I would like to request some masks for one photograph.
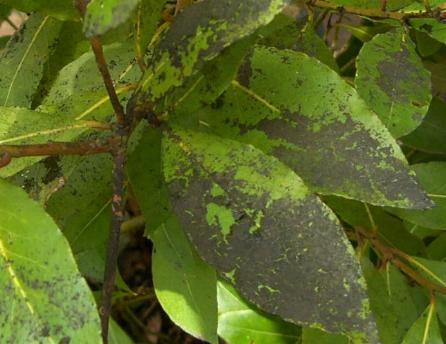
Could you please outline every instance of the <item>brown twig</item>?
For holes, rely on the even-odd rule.
[[[124,216],[124,168],[126,160],[126,153],[127,133],[126,129],[122,129],[120,134],[121,140],[116,150],[113,153],[114,161],[112,187],[113,188],[112,205],[112,218],[110,226],[107,250],[107,254],[105,268],[100,311],[101,316],[102,336],[104,343],[108,343],[108,334],[109,320],[112,304],[112,298],[117,267],[120,231]]]
[[[306,3],[311,6],[323,9],[337,10],[337,11],[341,10],[346,13],[369,17],[380,18],[386,18],[390,19],[403,20],[409,18],[423,17],[430,18],[436,16],[432,11],[418,12],[410,12],[387,11],[383,11],[382,8],[378,9],[374,9],[358,7],[350,6],[340,6],[336,4],[326,1],[322,0],[311,0]]]
[[[119,124],[124,125],[125,123],[125,117],[124,110],[116,93],[114,85],[107,63],[105,59],[103,48],[99,38],[95,36],[89,38],[91,47],[94,53],[96,60],[97,66],[100,72],[110,100],[111,104],[113,108]],[[86,16],[85,15],[86,9],[86,1],[82,0],[75,0],[76,7],[77,7],[82,17]]]
[[[6,166],[14,158],[33,156],[69,155],[89,155],[109,152],[116,146],[117,140],[114,136],[110,138],[84,141],[70,142],[50,142],[43,144],[11,145],[0,145],[0,167]]]
[[[419,285],[427,288],[430,292],[435,294],[437,292],[442,294],[446,294],[446,288],[437,284],[433,283],[429,280],[420,275],[417,271],[408,266],[403,260],[411,262],[412,257],[401,251],[395,248],[384,245],[379,239],[377,234],[371,232],[361,228],[355,226],[355,232],[362,236],[368,240],[375,251],[382,259],[385,262],[391,262]]]

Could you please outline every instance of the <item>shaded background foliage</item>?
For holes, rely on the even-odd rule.
[[[103,140],[115,118],[86,37],[100,36],[116,91],[133,123],[126,169],[126,203],[110,330],[110,343],[184,343],[225,342],[230,344],[297,343],[331,343],[438,344],[446,339],[446,165],[445,122],[446,98],[446,37],[442,1],[389,0],[385,1],[336,0],[326,1],[213,1],[92,0],[82,21],[70,1],[1,0],[2,27],[0,67],[0,153],[7,144],[38,144],[50,141]],[[16,159],[0,170],[0,282],[3,292],[0,308],[0,342],[32,342],[46,338],[59,342],[100,343],[99,320],[94,299],[100,299],[111,213],[112,157],[101,154],[90,156],[29,157]],[[168,130],[158,124],[168,121]]]

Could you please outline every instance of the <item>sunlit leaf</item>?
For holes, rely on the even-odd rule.
[[[67,241],[51,218],[19,188],[0,179],[0,209],[1,219],[0,230],[0,282],[2,293],[0,304],[0,342],[27,343],[42,341],[55,342],[68,342],[101,343],[98,313],[94,299],[85,281],[80,275]]]
[[[219,311],[218,324],[218,334],[229,343],[246,344],[256,343],[257,344],[296,344],[301,338],[301,329],[295,325],[285,322],[277,317],[273,317],[262,312],[252,305],[250,305],[240,297],[234,289],[228,284],[223,282],[218,282],[218,307]]]
[[[33,14],[24,25],[22,29],[15,34],[8,43],[6,47],[2,52],[0,58],[0,106],[17,106],[30,107],[32,102],[33,97],[36,92],[43,73],[44,64],[48,61],[49,57],[55,46],[56,39],[61,27],[61,23],[56,20],[41,14]]]

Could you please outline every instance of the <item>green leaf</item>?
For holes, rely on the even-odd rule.
[[[41,14],[32,14],[21,29],[15,34],[1,54],[0,59],[0,106],[17,106],[30,107],[35,94],[43,74],[43,68],[55,46],[55,43],[61,28],[61,22]]]
[[[161,226],[171,215],[167,192],[162,173],[161,160],[161,142],[162,134],[160,130],[152,128],[145,124],[140,132],[135,132],[132,138],[132,142],[138,140],[133,151],[129,156],[126,167],[132,189],[145,217],[146,224],[146,233],[154,230]],[[139,133],[140,138],[136,137]]]
[[[231,286],[223,282],[218,282],[218,307],[219,311],[218,320],[218,333],[227,343],[248,344],[254,343],[259,344],[294,344],[299,343],[301,336],[301,332],[300,328],[292,324],[285,322],[277,317],[273,317],[262,312],[244,301]]]
[[[395,30],[384,34],[377,35],[370,41],[365,43],[358,56],[357,63],[357,74],[355,80],[355,84],[359,94],[376,113],[387,127],[394,137],[398,137],[408,134],[420,124],[428,110],[431,99],[431,89],[430,74],[424,67],[415,50],[415,46],[407,35],[401,30]]]
[[[140,31],[140,42],[142,53],[144,53],[146,49],[154,35],[161,21],[162,11],[166,4],[168,0],[140,0],[140,5],[138,9],[138,13],[135,19],[137,22],[139,19]]]
[[[371,262],[364,258],[362,261],[362,269],[367,282],[367,288],[373,314],[376,320],[379,331],[382,344],[390,344],[401,343],[405,335],[419,315],[411,295],[409,286],[405,277],[393,266],[389,262],[384,271],[377,271]]]
[[[87,37],[90,37],[104,34],[111,29],[115,28],[122,24],[129,19],[140,0],[91,0],[88,4],[84,19],[84,31]]]
[[[443,102],[446,102],[446,64],[440,61],[442,63],[434,63],[425,59],[424,63],[425,67],[431,72],[432,92],[433,96],[439,97]]]
[[[262,309],[292,322],[325,329],[334,332],[347,332],[356,337],[365,336],[374,344],[375,327],[368,311],[364,282],[352,248],[334,214],[314,195],[307,189],[299,177],[277,160],[264,154],[252,146],[198,132],[178,130],[168,132],[163,141],[163,166],[172,204],[180,222],[201,256],[230,281],[242,295]],[[336,257],[336,259],[319,259],[324,256]]]
[[[317,329],[307,328],[302,328],[302,344],[316,344],[314,343],[321,344],[349,344],[349,339],[344,336],[327,333]]]
[[[407,259],[414,269],[418,271],[421,275],[421,276],[425,278],[431,282],[443,288],[446,288],[446,262],[436,261],[418,257],[411,257]]]
[[[155,250],[153,256],[152,270],[154,286],[157,298],[160,303],[173,322],[189,333],[200,339],[213,343],[217,343],[217,283],[215,271],[204,262],[200,258],[192,248],[185,234],[180,228],[176,219],[172,217],[154,231],[150,232],[150,238],[154,241]]]
[[[437,98],[434,98],[431,103],[427,114],[420,126],[408,135],[402,138],[402,142],[406,145],[425,152],[436,154],[446,154],[446,143],[444,139],[446,132],[446,124],[444,120],[444,115],[446,112],[446,103]]]
[[[437,317],[435,313],[435,308],[434,304],[430,304],[420,317],[413,325],[407,333],[402,343],[403,344],[443,344]]]
[[[90,128],[90,123],[85,121],[71,121],[62,115],[44,113],[17,107],[0,107],[0,144],[24,144],[45,143],[50,140],[69,141],[73,139]],[[0,170],[0,176],[5,177],[13,175],[22,169],[42,159],[42,157],[29,157],[25,158],[14,159],[9,165]]]
[[[427,34],[436,40],[442,43],[446,43],[446,27],[445,23],[433,18],[414,18],[409,21],[411,26],[412,26],[418,30],[423,32]]]
[[[370,230],[372,232],[376,232],[384,244],[401,250],[412,255],[425,255],[426,249],[422,241],[407,230],[401,220],[383,211],[382,208],[376,207],[359,202],[336,197],[330,196],[328,197],[323,197],[323,201],[344,221],[352,226]]]
[[[446,250],[444,249],[446,246],[446,233],[443,233],[440,235],[434,240],[430,243],[427,249],[429,257],[434,260],[438,260],[442,261],[446,260]]]
[[[79,16],[77,10],[74,8],[72,0],[2,0],[2,4],[8,5],[14,8],[23,12],[29,13],[34,12],[39,12],[46,13],[61,20],[73,19],[77,19]]]
[[[407,209],[400,209],[388,208],[389,211],[410,222],[415,224],[433,229],[446,229],[446,191],[445,187],[446,183],[446,162],[430,162],[420,164],[412,165],[413,170],[415,171],[423,188],[427,191],[430,198],[433,199],[436,205],[434,208],[425,210]]]
[[[311,23],[307,23],[306,27],[302,27],[302,23],[293,19],[286,17],[291,23],[283,28],[280,29],[262,41],[261,44],[272,46],[282,49],[288,49],[304,53],[312,57],[314,57],[336,71],[339,69],[332,53],[323,40],[319,36]]]
[[[0,321],[1,327],[0,342],[30,343],[39,341],[85,343],[101,343],[99,320],[95,302],[86,282],[80,275],[66,239],[52,220],[39,205],[29,199],[25,192],[0,179],[0,209],[1,219],[0,230],[0,285],[2,292],[0,307]]]
[[[134,342],[130,338],[116,322],[115,322],[112,318],[110,322],[109,335],[109,340],[110,344],[133,344]]]
[[[60,160],[55,162],[59,170],[57,180],[62,180],[64,186],[50,196],[46,203],[48,212],[59,226],[68,240],[83,275],[96,282],[102,282],[104,271],[106,247],[111,217],[111,177],[112,163],[110,155],[103,155],[79,157],[74,156],[64,157]],[[57,171],[53,171],[54,176]]]
[[[154,51],[153,57],[149,63],[149,69],[144,74],[139,91],[135,94],[134,107],[144,106],[148,103],[154,103],[176,87],[183,85],[186,79],[202,68],[206,62],[212,60],[226,47],[251,34],[258,28],[267,24],[283,9],[287,2],[286,0],[248,0],[244,1],[230,0],[205,0],[186,7],[176,18],[169,29],[160,40]]]
[[[199,120],[202,129],[251,144],[276,157],[289,166],[317,193],[338,195],[380,205],[423,208],[431,204],[417,184],[398,145],[374,113],[370,111],[351,86],[341,79],[338,74],[318,61],[303,54],[290,51],[281,51],[273,48],[257,47],[239,69],[238,79],[215,103],[199,112]]]
[[[432,55],[439,51],[439,50],[442,46],[443,45],[439,42],[435,40],[423,32],[416,30],[415,33],[416,43],[418,52],[419,52],[422,57],[427,57]]]
[[[106,90],[97,67],[94,55],[91,51],[83,55],[63,68],[60,72],[52,87],[39,108],[40,111],[51,113],[65,114],[66,117],[77,121],[85,119],[103,119],[109,116],[113,113]],[[140,74],[139,70],[134,64],[134,52],[132,44],[117,44],[108,45],[104,49],[105,55],[108,62],[111,75],[115,83],[116,92],[121,98],[124,106],[127,100],[126,94],[132,89],[132,83],[139,79]]]

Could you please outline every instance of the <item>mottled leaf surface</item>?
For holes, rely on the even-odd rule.
[[[265,311],[278,315],[286,320],[335,332],[347,332],[354,336],[367,336],[372,344],[375,339],[375,327],[370,315],[361,272],[349,242],[335,216],[317,197],[310,192],[296,174],[276,159],[266,155],[252,146],[197,132],[180,129],[167,133],[163,142],[163,159],[164,173],[173,207],[183,227],[201,256],[231,282],[242,295]],[[329,256],[337,259],[319,259]]]
[[[218,333],[227,343],[248,344],[254,343],[259,344],[295,344],[300,342],[301,336],[301,329],[295,325],[285,322],[279,318],[268,315],[259,310],[254,306],[249,304],[241,298],[235,290],[228,284],[223,282],[218,282]]]
[[[51,140],[70,141],[88,129],[89,123],[85,121],[70,121],[62,115],[44,113],[17,107],[0,107],[0,144],[22,144],[45,143]],[[42,157],[27,157],[13,160],[9,165],[0,170],[0,176],[5,177],[9,176],[34,163],[42,159]]]
[[[61,27],[61,23],[54,19],[40,14],[32,14],[22,28],[11,38],[6,47],[2,52],[0,58],[0,106],[18,106],[31,107],[32,99],[36,91],[43,74],[43,68],[55,46],[56,40]]]
[[[425,69],[415,50],[415,46],[408,36],[401,30],[396,30],[383,34],[376,35],[371,41],[365,43],[357,59],[357,74],[355,80],[355,84],[359,94],[380,118],[395,138],[408,134],[420,124],[428,110],[431,99],[430,73]]]
[[[103,34],[110,30],[119,26],[129,19],[134,10],[140,1],[141,0],[92,0],[88,4],[84,19],[84,31],[87,37],[90,37]]]
[[[389,208],[389,211],[412,223],[422,226],[435,229],[446,229],[446,162],[431,162],[413,165],[412,166],[413,170],[416,172],[422,186],[427,191],[430,198],[435,202],[436,206],[431,209],[421,210],[412,209],[410,210]]]
[[[155,292],[158,300],[173,322],[192,335],[213,344],[217,343],[217,281],[215,271],[201,259],[191,246],[185,234],[181,229],[174,215],[157,229],[148,233],[155,244],[155,250],[153,255],[152,270]]]
[[[410,329],[407,333],[402,343],[403,344],[443,344],[444,342],[442,338],[436,313],[435,312],[435,304],[430,304],[421,316],[414,323]]]
[[[427,114],[420,126],[408,135],[401,139],[404,144],[425,152],[437,154],[446,154],[446,143],[445,139],[446,131],[446,104],[438,98],[434,98],[431,103]]]
[[[200,112],[200,120],[204,129],[251,144],[276,157],[289,166],[313,189],[319,193],[339,195],[368,202],[372,204],[422,208],[431,204],[416,182],[398,145],[377,117],[358,96],[354,89],[327,66],[303,54],[290,51],[280,51],[273,48],[257,47],[251,57],[246,59],[239,70],[238,79],[215,103]]]
[[[408,330],[417,319],[419,314],[412,298],[409,285],[405,276],[396,268],[389,263],[383,271],[379,271],[373,266],[369,260],[363,257],[362,264],[363,271],[367,282],[367,288],[372,310],[376,320],[379,331],[382,344],[390,344],[401,343]]]
[[[67,241],[48,214],[36,203],[28,198],[23,190],[0,179],[0,213],[1,217],[0,232],[0,286],[3,294],[0,303],[0,341],[6,343],[60,342],[87,343],[101,343],[99,320],[95,302],[86,282],[80,275]]]
[[[213,59],[226,47],[252,33],[258,28],[267,24],[283,9],[287,2],[286,0],[248,0],[244,1],[232,0],[205,0],[186,7],[178,16],[155,48],[153,57],[149,63],[149,68],[143,77],[140,89],[135,98],[135,106],[143,106],[148,102],[154,102],[164,96],[168,91],[183,84],[186,79],[197,72],[208,61]]]

